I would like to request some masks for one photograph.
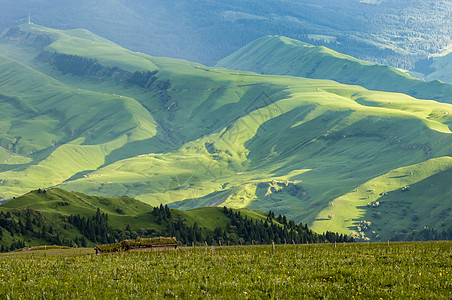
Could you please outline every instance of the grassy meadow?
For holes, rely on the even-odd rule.
[[[7,299],[60,299],[64,298],[91,299],[161,299],[165,298],[252,299],[365,299],[416,298],[447,299],[452,296],[452,246],[450,242],[424,242],[420,243],[378,243],[293,245],[257,246],[180,248],[176,251],[160,252],[141,252],[95,256],[93,249],[56,249],[19,252],[0,255],[0,297]]]

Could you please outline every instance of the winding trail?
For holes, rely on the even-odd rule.
[[[238,85],[230,87],[215,88],[201,89],[173,89],[161,90],[154,92],[149,92],[152,94],[167,92],[174,92],[181,91],[185,92],[200,91],[215,91],[222,90],[235,89],[248,86],[259,85],[257,84],[248,84],[246,85]]]

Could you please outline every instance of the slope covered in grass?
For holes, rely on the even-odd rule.
[[[151,205],[169,204],[173,208],[190,209],[207,206],[222,206],[268,210],[314,226],[319,231],[328,230],[329,226],[344,233],[359,232],[358,227],[372,211],[359,201],[352,201],[353,209],[344,209],[348,222],[340,222],[339,213],[330,212],[332,200],[351,194],[355,189],[396,169],[426,164],[437,159],[446,162],[452,152],[450,130],[452,105],[431,100],[420,100],[404,94],[369,90],[357,85],[345,85],[334,81],[285,76],[270,76],[244,71],[233,71],[217,67],[211,68],[195,63],[173,59],[152,57],[130,51],[82,30],[60,31],[33,25],[25,25],[4,34],[0,43],[0,49],[18,49],[6,52],[9,58],[2,58],[0,85],[5,105],[12,115],[4,115],[1,143],[5,162],[1,166],[0,196],[4,199],[20,195],[33,188],[55,186],[99,196],[129,196]],[[452,204],[441,200],[443,192],[432,190],[431,194],[411,193],[412,201],[429,203],[425,206],[412,205],[412,213],[419,217],[408,225],[410,229],[421,229],[425,226],[450,225],[449,215],[427,216],[436,214],[435,204],[441,202],[441,209],[447,211]],[[362,236],[377,239],[407,227],[398,218],[374,219],[375,226],[381,221],[381,228]],[[443,175],[446,182],[451,175],[440,168],[432,168],[425,181]],[[373,71],[364,66],[359,72],[372,83]],[[344,57],[348,61],[362,65],[359,61]],[[328,65],[333,71],[337,66],[332,62]],[[410,83],[415,81],[398,74]],[[385,182],[392,182],[391,178],[383,177]]]
[[[103,164],[106,157],[109,153],[127,143],[152,137],[157,131],[151,115],[137,102],[132,99],[72,88],[38,71],[5,57],[0,57],[0,75],[2,112],[0,145],[5,156],[4,163],[9,166],[5,171],[1,188],[2,194],[7,197],[37,186],[51,186],[59,183],[82,171],[95,169]]]
[[[447,83],[451,83],[452,85],[452,53],[450,53],[446,55],[433,58],[433,62],[432,63],[429,67],[431,73],[427,74],[426,76],[427,80],[440,80]]]
[[[393,170],[381,176],[375,178],[359,186],[349,193],[335,199],[330,203],[330,207],[321,213],[314,224],[314,229],[321,231],[326,229],[345,228],[355,229],[356,219],[360,219],[359,228],[357,235],[366,236],[373,239],[380,238],[384,240],[393,237],[394,232],[407,232],[416,228],[420,218],[427,220],[430,227],[437,228],[442,230],[450,228],[451,218],[451,209],[449,205],[451,193],[448,183],[450,179],[452,164],[451,156],[427,160],[422,163]],[[392,222],[395,218],[399,222]]]
[[[163,234],[177,237],[180,244],[187,243],[187,239],[194,242],[204,244],[204,239],[210,243],[218,243],[218,240],[236,242],[235,233],[246,240],[254,238],[257,242],[259,239],[250,233],[240,232],[230,226],[234,219],[246,218],[256,224],[267,220],[267,214],[246,209],[236,210],[228,210],[218,207],[197,208],[193,210],[185,211],[163,207],[152,207],[140,201],[127,197],[97,197],[75,192],[70,192],[57,188],[45,190],[35,190],[2,204],[0,208],[0,229],[2,233],[0,243],[2,252],[12,250],[9,245],[20,242],[26,242],[27,246],[50,244],[64,245],[69,246],[82,243],[85,247],[94,243],[116,242],[129,238],[156,236]],[[284,226],[276,221],[271,223],[280,228]],[[227,236],[223,236],[223,232],[233,236],[231,240]],[[214,241],[207,237],[213,236],[217,239]],[[220,230],[221,234],[212,235]],[[187,237],[187,233],[193,236]]]
[[[347,84],[359,85],[371,90],[375,90],[404,93],[420,99],[432,99],[448,103],[452,103],[452,85],[445,84],[438,81],[428,82],[413,78],[398,70],[387,66],[379,65],[356,59],[350,56],[342,54],[327,48],[315,46],[282,36],[268,36],[257,39],[218,62],[217,66],[231,69],[252,71],[263,74],[282,75],[287,75],[320,79],[328,79]]]
[[[53,188],[48,190],[35,190],[2,204],[0,207],[2,211],[22,210],[31,209],[39,211],[44,214],[66,216],[75,215],[79,214],[85,217],[90,217],[95,215],[98,208],[101,212],[109,214],[109,221],[112,226],[116,228],[125,228],[128,224],[134,231],[143,228],[162,228],[161,224],[157,224],[155,216],[150,215],[154,208],[140,201],[126,196],[120,197],[112,197],[92,196],[76,192],[69,192],[65,190],[57,188]],[[172,209],[172,214],[176,217],[184,220],[189,226],[195,223],[212,232],[216,227],[226,227],[228,220],[220,207],[206,207],[187,211]],[[245,215],[254,220],[266,220],[267,214],[244,209],[240,211]]]
[[[152,55],[175,57],[212,65],[222,58],[257,38],[266,35],[282,35],[307,42],[325,46],[361,59],[378,62],[410,69],[419,57],[441,52],[446,47],[450,45],[452,23],[450,19],[451,3],[447,1],[418,0],[414,1],[387,0],[383,1],[333,0],[242,0],[220,1],[205,0],[197,1],[174,0],[170,1],[148,0],[127,1],[123,0],[106,0],[94,3],[90,0],[66,1],[51,0],[41,1],[19,0],[0,0],[0,32],[9,27],[28,21],[29,12],[33,23],[61,29],[77,28],[82,27],[131,49]]]

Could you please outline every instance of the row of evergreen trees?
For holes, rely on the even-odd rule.
[[[221,227],[217,227],[211,232],[206,230],[196,223],[190,226],[180,219],[173,219],[169,207],[160,205],[160,207],[155,207],[152,214],[159,220],[159,224],[164,226],[163,231],[151,230],[141,230],[140,234],[126,230],[118,233],[128,238],[145,237],[155,237],[160,235],[167,236],[174,236],[181,244],[188,245],[194,244],[198,245],[206,243],[220,245],[257,244],[269,244],[273,242],[277,244],[286,243],[308,243],[331,242],[352,242],[353,238],[340,234],[329,232],[322,234],[315,233],[306,226],[308,225],[297,224],[293,221],[287,221],[286,216],[279,215],[276,219],[274,213],[270,211],[266,221],[260,221],[249,219],[238,211],[234,211],[225,207],[223,209],[223,213],[230,219],[225,228]]]
[[[9,247],[3,244],[2,244],[0,248],[0,252],[6,252],[13,251],[17,249],[20,249],[25,247],[25,242],[20,240],[12,242],[12,243]]]
[[[72,55],[43,51],[37,58],[37,59],[48,63],[53,66],[59,71],[64,74],[70,74],[81,77],[87,77],[98,81],[113,80],[120,84],[127,86],[138,86],[154,93],[158,92],[161,104],[165,110],[172,112],[178,109],[178,105],[167,92],[171,85],[170,80],[159,80],[157,74],[159,70],[149,71],[139,71],[131,72],[123,70],[117,67],[109,67],[103,66],[95,59],[77,55]]]
[[[108,214],[104,213],[101,213],[99,208],[98,208],[95,215],[89,218],[83,216],[77,215],[72,215],[68,217],[68,222],[76,227],[85,238],[95,243],[115,243],[115,238],[114,231],[108,223]],[[74,241],[76,245],[82,245],[87,242],[81,241]]]
[[[273,242],[278,244],[285,243],[308,243],[331,242],[351,242],[354,240],[345,235],[328,232],[324,234],[318,234],[307,228],[307,225],[297,224],[292,220],[288,222],[286,216],[279,215],[276,219],[272,211],[268,212],[267,220],[263,221],[252,220],[242,216],[239,210],[235,212],[231,209],[224,207],[223,212],[229,217],[231,221],[226,228],[224,236],[229,232],[236,232],[239,237],[243,239],[245,243],[251,244],[256,243],[268,244]],[[214,232],[221,232],[222,228],[217,228]]]
[[[59,71],[64,74],[69,74],[81,77],[86,77],[100,81],[107,80],[113,80],[117,82],[128,86],[132,85],[147,89],[154,92],[170,89],[170,80],[159,80],[157,76],[158,70],[150,71],[139,71],[131,72],[123,70],[117,67],[109,67],[103,66],[95,59],[77,55],[71,55],[44,51],[36,58],[39,60],[48,63],[53,66]]]
[[[24,240],[38,239],[48,244],[83,247],[92,244],[100,244],[113,243],[128,239],[167,236],[175,237],[183,245],[202,245],[206,243],[210,245],[269,244],[273,242],[277,244],[287,243],[350,242],[354,240],[346,236],[328,232],[324,234],[317,234],[308,229],[307,225],[297,224],[293,221],[287,221],[287,217],[279,215],[276,219],[274,213],[270,211],[266,220],[259,221],[251,219],[237,211],[223,207],[223,213],[228,217],[229,221],[224,227],[217,227],[212,231],[202,227],[196,223],[189,225],[183,219],[174,216],[168,206],[159,205],[149,215],[150,223],[157,223],[160,228],[148,228],[135,231],[128,224],[125,229],[112,227],[109,223],[109,217],[107,213],[102,213],[98,207],[95,215],[91,217],[80,216],[79,214],[60,218],[59,225],[54,227],[40,212],[32,209],[18,210],[12,213],[0,211],[0,251],[10,251],[25,247]],[[8,244],[3,239],[4,232],[8,233],[14,239]],[[77,237],[69,238],[69,232],[78,231]]]
[[[153,90],[167,87],[167,81],[159,81],[157,76],[155,76],[158,72],[157,70],[151,71],[143,71],[129,72],[116,67],[106,67],[98,63],[97,59],[89,58],[82,56],[48,52],[44,51],[36,58],[39,60],[50,63],[52,65],[59,71],[64,74],[71,74],[75,76],[86,77],[98,80],[112,79],[121,83],[129,85],[134,85]]]
[[[54,228],[49,221],[44,218],[41,212],[27,208],[29,209],[13,211],[13,213],[9,212],[0,211],[0,251],[3,252],[11,251],[25,247],[24,239],[25,237],[30,238],[39,239],[46,242],[47,244],[62,245],[72,245],[72,241],[70,239],[64,238]],[[8,245],[4,239],[5,232],[9,234],[12,238],[12,242]],[[64,228],[67,229],[67,225],[63,225]]]
[[[421,241],[442,240],[452,240],[452,228],[446,229],[447,230],[437,231],[435,228],[426,227],[421,230],[414,230],[408,233],[400,233],[395,235],[391,240],[394,241]]]

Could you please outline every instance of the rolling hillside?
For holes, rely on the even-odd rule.
[[[187,211],[172,209],[165,207],[152,207],[140,201],[127,197],[97,197],[55,188],[47,190],[35,190],[5,203],[0,206],[0,241],[1,249],[9,248],[12,243],[25,242],[27,246],[46,245],[56,244],[69,246],[76,245],[91,246],[97,243],[105,243],[130,238],[165,235],[176,236],[181,245],[187,243],[187,239],[198,244],[205,241],[218,243],[219,237],[214,234],[215,230],[228,233],[228,237],[221,235],[223,242],[229,241],[238,243],[238,238],[242,238],[244,242],[251,243],[252,236],[228,227],[234,219],[239,220],[246,218],[256,224],[269,219],[267,215],[261,212],[244,209],[225,212],[225,208],[213,207],[199,208]],[[197,236],[197,240],[186,236],[186,231]],[[275,219],[273,223],[279,228],[285,227]],[[312,232],[306,231],[310,236],[317,237]],[[255,241],[259,241],[258,237],[254,237]],[[231,217],[230,212],[236,214]],[[210,240],[213,235],[215,241]],[[91,230],[96,233],[91,234]]]
[[[431,100],[420,100],[404,94],[370,90],[357,85],[346,85],[334,81],[286,76],[272,76],[243,71],[236,71],[173,59],[152,57],[125,49],[85,30],[60,31],[34,25],[22,25],[4,32],[0,40],[1,58],[0,89],[3,108],[1,150],[0,196],[5,200],[34,189],[54,186],[98,196],[129,196],[154,206],[165,204],[175,208],[188,209],[206,206],[223,206],[255,209],[283,214],[296,221],[307,223],[319,232],[334,230],[376,240],[391,237],[396,233],[425,227],[451,227],[451,203],[444,200],[450,189],[428,189],[429,193],[417,192],[440,176],[446,183],[450,175],[452,105]],[[393,218],[383,214],[397,198],[398,190],[411,186],[404,213],[396,204]],[[440,97],[442,89],[420,89],[426,99]],[[365,67],[358,71],[365,78],[374,78]],[[409,82],[421,83],[386,68]],[[400,222],[399,213],[405,214],[412,221]],[[382,203],[377,210],[373,208],[376,202]],[[405,172],[394,177],[391,172]],[[372,224],[363,229],[363,222]]]
[[[452,83],[452,53],[450,53],[446,55],[433,58],[432,61],[431,65],[429,65],[430,70],[429,74],[426,74],[426,79],[429,80],[440,80],[444,82],[451,83]]]
[[[339,53],[327,48],[315,46],[282,36],[265,36],[254,41],[218,62],[217,66],[231,69],[253,71],[261,74],[286,75],[320,79],[328,79],[347,84],[359,85],[372,90],[404,93],[419,99],[433,99],[443,102],[452,103],[452,85],[442,83],[438,81],[426,82],[412,77],[394,68],[367,62]]]
[[[27,22],[30,12],[32,22],[46,26],[61,29],[70,29],[82,27],[135,51],[140,51],[151,55],[175,57],[213,65],[220,59],[244,46],[248,43],[264,35],[282,35],[313,44],[326,46],[361,59],[387,64],[407,69],[411,69],[417,60],[431,54],[439,53],[451,44],[451,30],[452,26],[450,13],[452,4],[448,1],[417,0],[413,1],[401,0],[370,1],[350,0],[237,0],[225,1],[209,0],[191,1],[175,0],[169,1],[147,0],[105,0],[94,3],[89,0],[67,1],[48,0],[44,1],[18,0],[0,0],[0,32],[7,28]]]

